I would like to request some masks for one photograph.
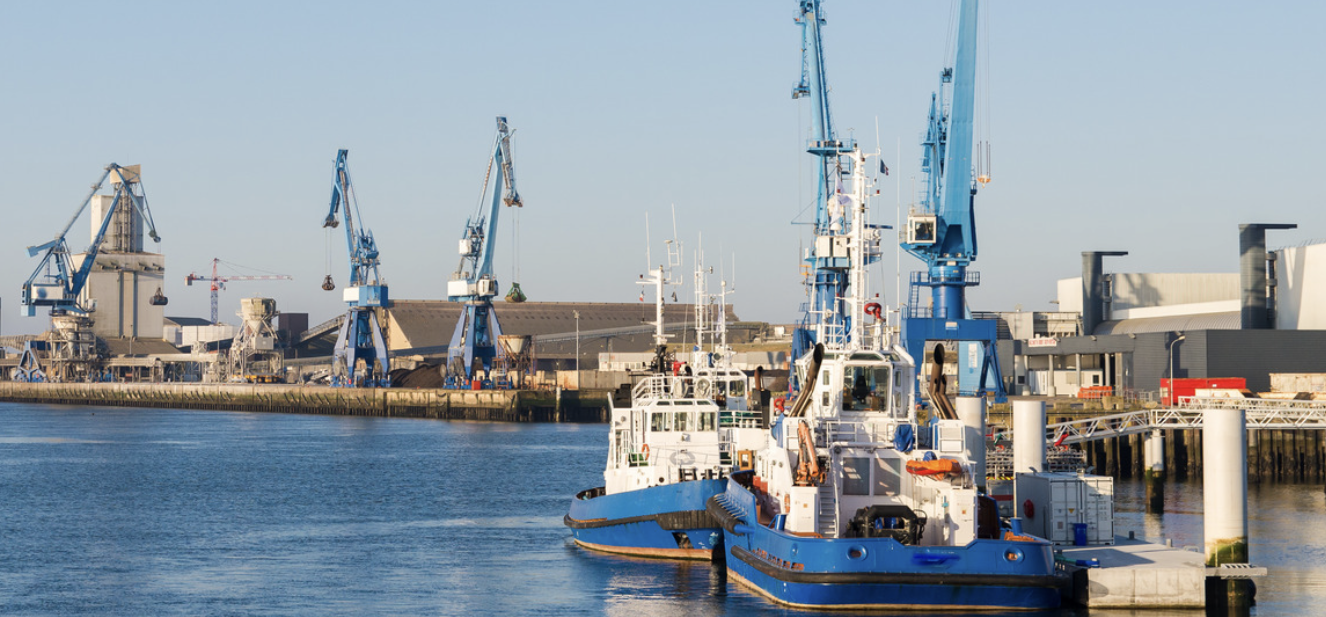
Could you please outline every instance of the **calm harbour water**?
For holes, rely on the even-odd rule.
[[[607,439],[604,425],[525,425],[171,410],[70,407],[0,403],[0,615],[317,615],[340,614],[476,615],[497,614],[590,615],[814,615],[778,607],[731,582],[709,564],[632,560],[586,552],[574,546],[561,522],[571,494],[600,483]],[[1249,506],[1252,561],[1271,568],[1271,578],[1261,581],[1254,615],[1326,615],[1326,493],[1317,485],[1268,485],[1252,489]],[[1165,516],[1142,515],[1142,485],[1126,481],[1117,485],[1117,530],[1199,547],[1202,542],[1200,484],[1170,483]],[[1150,612],[1064,610],[1060,615],[1130,615]]]

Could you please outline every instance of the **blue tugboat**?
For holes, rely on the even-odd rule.
[[[722,366],[702,368],[692,374],[674,374],[666,370],[662,312],[664,272],[660,267],[645,283],[657,286],[656,357],[653,370],[633,385],[629,407],[611,406],[608,457],[602,486],[579,492],[573,499],[564,521],[578,545],[594,550],[643,557],[687,559],[708,559],[722,531],[706,510],[706,500],[725,491],[726,479],[734,464],[750,469],[753,449],[738,451],[733,447],[740,442],[766,441],[767,432],[758,427],[758,420],[746,408],[747,377],[743,372]]]
[[[853,190],[836,194],[843,227],[832,238],[844,248],[844,275],[850,286],[839,302],[825,303],[813,333],[819,343],[796,363],[796,376],[803,389],[791,408],[773,422],[771,440],[756,452],[753,469],[733,473],[723,493],[708,500],[707,509],[723,529],[724,556],[729,577],[784,605],[813,608],[856,609],[1045,609],[1059,606],[1060,596],[1051,544],[1002,527],[994,500],[978,493],[974,453],[985,447],[983,431],[971,430],[951,409],[942,386],[931,389],[936,418],[922,426],[916,417],[914,363],[891,329],[886,329],[877,306],[866,299],[864,268],[870,256],[878,254],[879,234],[866,225],[867,157],[855,148],[842,156],[851,163]]]

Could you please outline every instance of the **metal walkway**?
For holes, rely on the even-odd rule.
[[[1066,445],[1145,433],[1155,429],[1202,429],[1202,412],[1207,409],[1245,409],[1248,429],[1326,429],[1326,401],[1181,397],[1179,407],[1134,411],[1047,425],[1047,444]],[[1001,432],[1002,437],[1011,439],[1012,430]]]

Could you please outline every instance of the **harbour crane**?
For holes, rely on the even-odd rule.
[[[196,281],[202,281],[210,283],[210,320],[213,325],[219,324],[218,309],[218,291],[224,289],[227,282],[236,281],[279,280],[292,280],[292,276],[275,274],[267,275],[222,275],[218,273],[218,265],[224,263],[228,265],[236,266],[215,257],[212,261],[212,271],[210,276],[191,273],[186,277],[186,283],[189,287]]]
[[[902,321],[905,347],[914,358],[923,358],[926,341],[957,341],[959,348],[958,386],[961,394],[981,395],[990,390],[1001,403],[1006,396],[1000,375],[996,351],[997,323],[993,320],[973,318],[965,300],[965,288],[979,285],[979,273],[966,269],[978,257],[974,206],[978,185],[988,181],[988,176],[973,177],[973,158],[978,0],[961,0],[954,65],[941,70],[939,90],[932,95],[923,147],[922,171],[928,176],[920,205],[909,213],[903,248],[926,264],[928,271],[911,274],[909,307]],[[921,289],[930,290],[930,308],[921,307]],[[945,99],[945,86],[951,90],[951,105]]]
[[[841,310],[841,304],[848,295],[849,275],[850,199],[843,189],[842,178],[852,175],[853,166],[861,161],[855,140],[838,138],[835,132],[829,103],[823,46],[822,29],[825,23],[819,0],[798,0],[799,12],[796,20],[802,32],[802,61],[800,82],[792,89],[792,99],[809,98],[813,112],[813,126],[807,152],[817,157],[815,216],[813,223],[814,244],[806,251],[805,260],[811,275],[807,281],[809,300],[802,308],[802,318],[793,336],[793,357],[801,357],[818,343],[844,342],[857,335],[852,329],[852,311]],[[867,250],[865,265],[878,261],[878,230],[888,226],[869,225],[872,250]]]
[[[388,352],[377,311],[390,307],[388,288],[379,273],[379,252],[371,231],[362,227],[363,219],[358,206],[348,168],[348,150],[340,149],[336,157],[330,209],[322,226],[335,229],[340,223],[337,218],[338,211],[345,226],[350,271],[348,284],[342,293],[348,309],[342,322],[334,348],[332,378],[334,384],[353,387],[390,385]],[[323,285],[324,290],[335,289],[329,273]],[[356,217],[361,226],[356,228]]]
[[[498,294],[498,282],[493,275],[492,266],[500,206],[524,207],[516,187],[511,150],[511,135],[505,116],[497,116],[497,131],[477,212],[467,220],[459,244],[460,263],[446,286],[449,301],[464,303],[448,349],[447,372],[452,375],[462,375],[468,380],[474,378],[473,364],[476,358],[482,362],[485,371],[489,371],[498,352],[497,339],[503,334],[491,299]]]
[[[112,163],[105,167],[103,173],[66,225],[54,239],[43,244],[28,247],[29,258],[44,253],[41,263],[22,286],[21,306],[23,316],[34,316],[38,306],[50,307],[52,317],[64,315],[88,317],[94,308],[82,302],[79,297],[86,284],[113,218],[122,204],[128,203],[138,211],[148,228],[149,237],[155,242],[160,242],[137,171],[137,166],[125,167]],[[102,187],[108,177],[112,178],[114,195],[90,244],[85,250],[83,260],[75,262],[68,246],[67,233]],[[166,299],[159,291],[153,299],[153,304],[165,304]]]

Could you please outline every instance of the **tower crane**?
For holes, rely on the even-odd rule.
[[[810,98],[813,114],[813,130],[806,152],[817,157],[815,216],[813,224],[814,245],[806,251],[805,260],[812,274],[808,281],[809,301],[802,309],[802,319],[793,336],[793,357],[801,357],[818,343],[845,342],[853,336],[850,311],[842,310],[841,303],[848,295],[849,275],[850,198],[843,191],[842,178],[852,174],[853,166],[861,162],[854,139],[838,139],[835,132],[829,103],[822,34],[825,23],[819,0],[799,0],[797,21],[802,32],[802,62],[800,82],[792,89],[792,99]],[[878,230],[888,226],[870,225],[871,250],[867,249],[865,265],[878,261]]]
[[[224,289],[227,282],[236,281],[275,280],[292,280],[292,276],[286,275],[218,275],[218,264],[227,263],[215,257],[212,261],[212,272],[210,276],[191,273],[186,276],[186,283],[189,287],[196,281],[204,281],[210,283],[210,320],[213,325],[218,324],[218,291]]]
[[[460,262],[447,287],[448,300],[464,304],[448,349],[447,370],[451,375],[462,375],[467,379],[473,379],[473,363],[477,357],[488,372],[497,353],[496,341],[501,334],[501,327],[492,305],[492,298],[498,294],[498,281],[493,277],[492,266],[500,205],[524,207],[516,188],[507,117],[497,116],[497,131],[478,209],[467,221],[459,243]]]
[[[345,226],[350,271],[348,284],[342,293],[348,309],[342,322],[334,349],[332,375],[333,383],[354,387],[361,386],[390,386],[388,353],[376,309],[390,308],[388,288],[379,275],[379,253],[371,231],[362,227],[362,220],[347,164],[348,150],[340,149],[336,158],[330,208],[322,226],[333,229],[339,225],[337,217],[338,211]],[[322,287],[328,290],[335,289],[329,274]],[[356,217],[361,226],[356,228]]]
[[[928,176],[920,205],[908,214],[906,237],[900,246],[926,264],[928,271],[912,273],[909,306],[903,320],[904,346],[914,358],[923,358],[926,340],[958,341],[959,391],[964,394],[983,394],[989,389],[1001,403],[1006,397],[1000,376],[996,351],[997,325],[993,320],[973,320],[965,299],[965,288],[979,285],[979,273],[966,269],[978,257],[974,207],[977,184],[973,174],[973,156],[978,0],[961,0],[954,66],[941,70],[939,91],[932,95],[923,147],[922,171]],[[920,305],[921,289],[930,289],[931,304],[928,310]],[[951,105],[946,106],[945,87],[951,89]],[[977,363],[967,358],[981,358]],[[989,180],[983,175],[980,184]]]
[[[80,301],[79,296],[87,281],[112,220],[121,204],[127,201],[137,210],[148,227],[149,237],[156,242],[160,242],[135,166],[128,169],[111,162],[91,189],[74,214],[58,235],[52,240],[40,245],[28,247],[29,258],[44,252],[44,256],[36,269],[23,285],[21,299],[22,315],[34,317],[37,306],[50,306],[52,316],[68,315],[87,317],[94,308]],[[67,234],[108,178],[113,176],[114,196],[81,262],[75,263],[67,242]],[[153,304],[165,304],[165,297],[158,292]]]

